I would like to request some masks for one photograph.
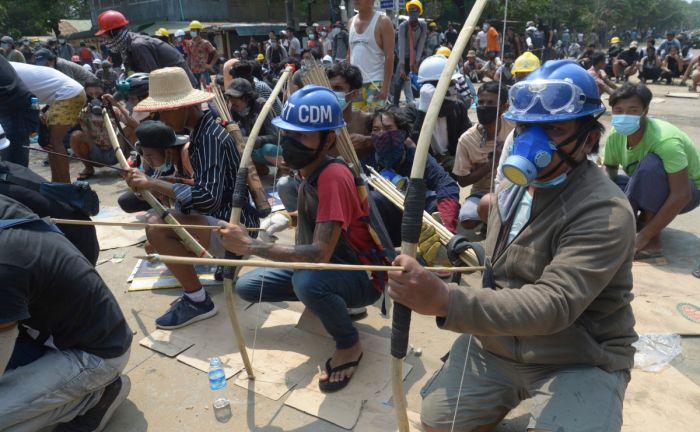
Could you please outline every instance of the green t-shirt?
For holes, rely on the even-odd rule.
[[[665,171],[670,174],[676,173],[687,167],[689,177],[700,190],[700,155],[691,139],[682,131],[673,125],[663,120],[647,117],[646,128],[642,140],[632,149],[627,149],[627,137],[613,130],[607,139],[604,151],[604,165],[609,166],[621,166],[627,175],[631,176],[635,171],[640,161],[649,153],[655,153],[662,160]]]

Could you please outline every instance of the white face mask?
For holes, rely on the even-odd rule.
[[[196,31],[190,31],[190,35],[192,38],[196,38],[198,36],[198,32]]]

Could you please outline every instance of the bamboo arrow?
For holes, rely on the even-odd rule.
[[[50,222],[54,224],[75,225],[104,226],[116,226],[128,228],[159,228],[174,229],[181,228],[190,229],[213,230],[219,229],[219,226],[207,225],[181,225],[159,224],[135,222],[100,221],[88,220],[61,219],[59,218],[48,218]],[[261,231],[264,229],[245,227],[249,231]]]
[[[488,0],[476,0],[474,5],[464,25],[461,30],[438,82],[423,123],[417,145],[405,200],[405,207],[402,222],[402,240],[401,253],[415,257],[421,229],[425,200],[426,184],[424,179],[426,162],[432,134],[442,103],[456,67],[486,4]],[[406,397],[403,385],[403,359],[407,353],[411,314],[411,310],[402,304],[395,303],[392,318],[391,346],[392,364],[392,388],[398,428],[400,432],[409,432]]]
[[[283,262],[259,260],[241,259],[222,259],[198,258],[171,256],[155,254],[151,254],[144,256],[138,256],[136,257],[151,262],[160,262],[168,264],[191,265],[214,265],[232,267],[257,267],[278,268],[300,270],[335,270],[358,271],[386,272],[391,271],[405,271],[404,267],[400,266],[366,265],[357,265],[330,263],[290,262]],[[433,272],[446,272],[465,273],[484,270],[484,267],[478,266],[470,266],[468,267],[425,267],[426,270]]]

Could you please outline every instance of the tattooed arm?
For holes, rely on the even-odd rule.
[[[251,238],[238,224],[221,223],[220,232],[223,244],[226,249],[238,255],[254,255],[275,261],[298,262],[312,262],[325,263],[329,262],[341,233],[341,223],[330,221],[317,224],[314,233],[313,243],[306,245],[280,245]]]

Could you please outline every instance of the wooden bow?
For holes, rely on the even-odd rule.
[[[292,66],[287,66],[284,70],[267,101],[263,106],[250,132],[241,157],[233,194],[233,206],[229,223],[234,224],[240,224],[242,209],[248,202],[248,172],[256,139],[277,97],[289,76],[294,70]],[[227,305],[231,322],[245,366],[249,379],[255,379],[252,366],[248,357],[244,339],[237,319],[235,315],[235,300],[233,283],[240,268],[227,266],[224,270],[224,288]],[[227,252],[227,258],[231,258],[231,254]]]
[[[461,30],[436,87],[425,118],[418,141],[405,200],[405,207],[402,222],[402,238],[401,253],[415,257],[422,224],[422,217],[425,203],[426,185],[424,178],[426,162],[434,127],[442,104],[456,67],[488,0],[477,0]],[[407,404],[403,383],[403,359],[407,353],[411,314],[411,310],[402,304],[395,303],[392,318],[391,346],[392,364],[392,388],[398,428],[400,432],[408,432]]]
[[[144,199],[167,224],[175,226],[174,231],[182,241],[186,248],[200,258],[213,258],[211,254],[170,214],[162,203],[156,199],[150,191],[144,190],[138,191]],[[237,340],[242,359],[250,377],[252,374],[252,368],[249,361],[243,336],[233,304],[228,301],[228,292],[227,295],[227,306],[231,323]],[[117,138],[106,110],[103,109],[103,115],[104,123],[110,142],[121,167],[125,170],[129,170],[130,168],[120,147]]]

